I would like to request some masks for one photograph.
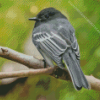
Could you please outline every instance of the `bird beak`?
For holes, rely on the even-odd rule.
[[[34,18],[29,18],[29,20],[32,20],[36,21],[40,20],[36,17],[32,17]]]

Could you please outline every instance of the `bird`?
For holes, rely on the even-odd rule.
[[[34,21],[35,21],[35,24],[32,33],[32,39],[33,43],[36,47],[37,49],[43,57],[45,61],[50,67],[54,67],[57,66],[62,69],[67,69],[71,77],[72,82],[75,89],[77,90],[81,90],[82,88],[83,87],[87,89],[90,89],[90,86],[81,69],[80,64],[80,59],[79,46],[75,35],[75,31],[73,27],[68,20],[67,17],[58,10],[52,7],[51,7],[41,10],[36,16],[36,17],[29,18],[29,20]]]

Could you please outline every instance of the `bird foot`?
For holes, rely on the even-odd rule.
[[[47,65],[45,60],[44,59],[42,60],[44,63],[44,68],[48,67],[45,65]]]

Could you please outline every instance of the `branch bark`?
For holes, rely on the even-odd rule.
[[[26,55],[22,53],[17,52],[9,48],[0,46],[0,57],[6,58],[13,61],[20,63],[29,67],[30,68],[38,69],[39,68],[44,68],[44,64],[42,60],[36,59],[35,57]]]
[[[48,67],[50,68],[40,69],[35,69],[23,70],[19,71],[7,72],[0,72],[0,79],[7,78],[18,77],[22,77],[20,78],[25,77],[37,75],[44,74],[48,74],[48,75],[53,73],[54,68]]]
[[[29,56],[15,51],[6,47],[1,47],[0,45],[0,56],[4,58],[8,58],[7,59],[15,61],[24,65],[25,65],[30,68],[29,70],[25,70],[12,72],[0,72],[0,79],[5,78],[20,77],[25,77],[37,75],[43,74],[47,74],[53,76],[54,78],[56,74],[57,75],[56,79],[57,78],[65,80],[69,80],[71,81],[70,75],[69,74],[67,70],[63,70],[57,67],[51,68],[53,67],[45,68],[44,70],[44,64],[42,60],[37,59],[32,56]],[[100,80],[92,76],[89,76],[85,75],[85,76],[90,84],[91,85],[91,89],[98,91],[100,91]],[[33,68],[35,69],[32,69]]]

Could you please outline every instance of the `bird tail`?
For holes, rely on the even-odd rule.
[[[71,51],[73,50],[68,50],[63,56],[63,60],[65,65],[68,69],[69,72],[74,86],[76,90],[81,90],[82,86],[83,87],[87,89],[90,89],[90,86],[85,77],[80,67],[79,61],[76,59],[76,56],[74,52]]]

